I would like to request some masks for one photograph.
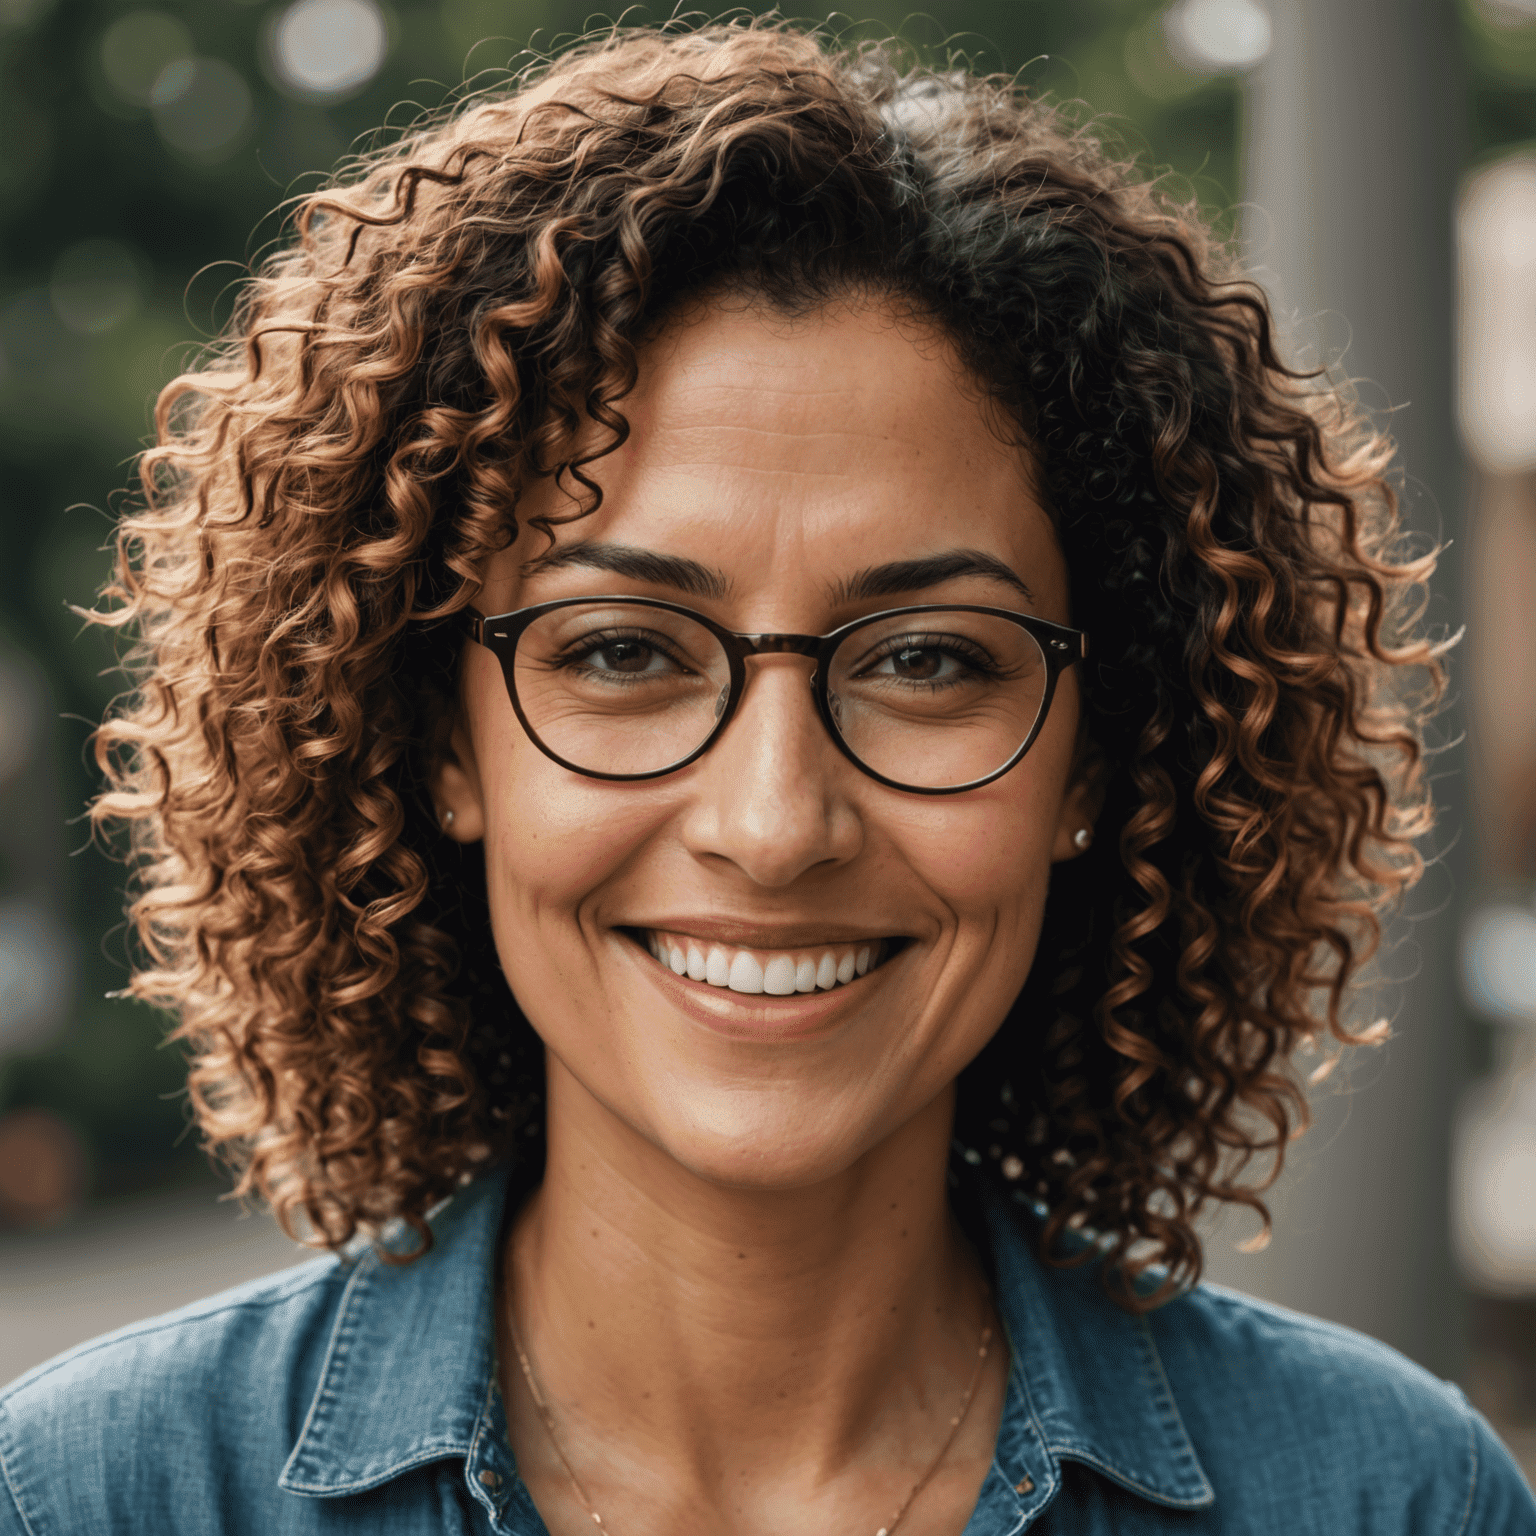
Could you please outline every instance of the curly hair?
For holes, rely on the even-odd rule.
[[[1017,1005],[958,1085],[957,1142],[1044,1205],[1048,1252],[1073,1228],[1094,1231],[1116,1299],[1146,1309],[1199,1276],[1198,1214],[1212,1201],[1241,1202],[1269,1222],[1261,1196],[1308,1111],[1292,1058],[1301,1045],[1353,1043],[1344,991],[1378,940],[1380,913],[1417,878],[1430,809],[1421,771],[1424,723],[1442,685],[1438,649],[1419,629],[1430,556],[1407,549],[1387,475],[1393,452],[1337,382],[1281,364],[1264,299],[1198,217],[1112,157],[1090,131],[1009,80],[907,65],[890,45],[846,49],[820,34],[764,23],[613,32],[443,111],[297,201],[289,240],[253,272],[221,341],[162,393],[99,621],[129,629],[136,687],[99,730],[97,825],[130,830],[137,996],[173,1011],[191,1052],[190,1099],[207,1142],[291,1231],[332,1248],[398,1217],[430,1243],[425,1212],[492,1157],[536,1168],[542,1153],[542,1046],[499,973],[478,855],[439,836],[424,785],[453,709],[461,642],[449,617],[474,599],[484,559],[518,537],[519,491],[538,477],[563,477],[579,516],[601,500],[587,467],[625,440],[639,346],[688,297],[731,288],[799,313],[846,294],[881,295],[940,326],[1034,455],[1070,575],[1073,619],[1094,641],[1079,681],[1105,801],[1093,850],[1054,871],[1037,958]]]

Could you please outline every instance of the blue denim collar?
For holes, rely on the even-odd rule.
[[[1044,1266],[1033,1251],[1040,1221],[1021,1194],[982,1177],[982,1205],[992,1243],[998,1306],[1011,1348],[1010,1396],[998,1442],[997,1467],[1009,1485],[1035,1484],[1020,1504],[1024,1515],[1049,1501],[1059,1484],[1061,1459],[1086,1464],[1137,1495],[1176,1509],[1209,1507],[1216,1497],[1181,1418],[1147,1318],[1126,1314],[1107,1299],[1094,1263],[1063,1269]],[[1036,1467],[1042,1453],[1047,1465],[1043,1479]]]
[[[406,1267],[386,1264],[371,1250],[352,1260],[313,1400],[278,1485],[290,1493],[324,1498],[363,1492],[427,1462],[464,1456],[468,1488],[499,1530],[542,1531],[513,1465],[503,1407],[495,1382],[493,1295],[497,1240],[508,1189],[508,1172],[498,1169],[459,1193],[435,1218],[433,1251]],[[1024,1527],[1060,1486],[1062,1459],[1083,1463],[1146,1499],[1178,1509],[1207,1507],[1215,1496],[1180,1417],[1147,1320],[1129,1316],[1107,1302],[1092,1264],[1069,1270],[1047,1269],[1031,1251],[1038,1218],[1014,1193],[983,1179],[982,1202],[996,1268],[996,1299],[1013,1358],[995,1459],[967,1534]]]
[[[308,1414],[277,1484],[286,1492],[323,1498],[364,1492],[426,1463],[464,1456],[469,1489],[498,1525],[515,1473],[495,1372],[494,1288],[497,1238],[508,1185],[506,1170],[494,1171],[460,1192],[433,1218],[434,1245],[429,1253],[407,1265],[389,1264],[372,1248],[344,1261],[350,1268]]]

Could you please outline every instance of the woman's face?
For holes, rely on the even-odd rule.
[[[739,711],[710,751],[686,769],[650,782],[606,782],[570,773],[537,750],[517,723],[496,657],[470,644],[464,658],[465,718],[435,789],[459,839],[484,838],[494,939],[516,997],[589,1112],[612,1117],[697,1175],[726,1185],[790,1188],[835,1175],[934,1102],[995,1031],[1026,978],[1037,941],[1052,861],[1073,855],[1072,833],[1090,822],[1072,768],[1080,712],[1075,676],[1063,674],[1043,731],[1022,763],[990,785],[948,797],[919,796],[877,784],[837,751],[814,710],[808,657],[752,658]],[[488,566],[478,608],[492,615],[557,598],[630,594],[687,603],[733,631],[823,634],[861,615],[909,603],[989,604],[1068,623],[1066,567],[1021,451],[1001,443],[947,340],[871,305],[838,307],[795,322],[739,304],[705,309],[670,327],[642,352],[639,385],[622,406],[633,428],[626,445],[591,468],[605,495],[598,513],[557,529],[559,561],[523,574],[544,543],[529,532]],[[849,982],[780,997],[677,974],[651,951],[658,936],[662,955],[688,950],[743,985],[776,958],[837,964],[864,948],[896,952]],[[844,596],[862,572],[959,553],[989,557],[1017,580],[979,569],[868,598]],[[545,480],[529,488],[520,518],[569,512],[570,501]]]

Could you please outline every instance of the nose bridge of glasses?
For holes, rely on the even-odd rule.
[[[742,643],[749,655],[770,655],[785,654],[815,657],[822,642],[821,637],[796,634],[739,634],[735,637]]]
[[[762,664],[757,667],[744,667],[738,707],[763,709],[767,699],[753,686],[756,673],[793,673],[797,676],[788,693],[782,692],[782,684],[768,684],[768,696],[778,701],[766,704],[769,714],[776,718],[775,737],[781,739],[786,728],[797,734],[803,727],[816,737],[823,736],[813,705],[803,716],[798,712],[806,706],[788,703],[806,684],[814,694],[818,673],[817,662],[823,642],[821,637],[789,634],[753,635],[734,633],[733,637],[741,648],[740,655],[743,662],[757,660]],[[724,711],[728,689],[723,691],[716,710],[716,720]],[[793,728],[788,724],[792,716],[797,723]],[[754,698],[759,702],[754,706],[748,702]],[[789,713],[776,713],[787,708]]]

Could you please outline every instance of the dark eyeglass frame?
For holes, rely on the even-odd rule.
[[[629,782],[661,778],[689,766],[707,752],[731,722],[746,688],[746,660],[753,655],[794,654],[813,658],[816,664],[810,680],[817,710],[825,729],[842,754],[867,776],[887,787],[924,796],[957,794],[989,784],[1013,769],[1035,742],[1048,715],[1060,673],[1090,653],[1086,632],[1012,610],[969,604],[928,604],[895,608],[864,616],[823,635],[731,632],[690,607],[664,600],[617,594],[558,599],[490,617],[468,608],[459,616],[470,638],[490,650],[500,661],[512,706],[528,738],[545,756],[570,771],[599,780]],[[1005,764],[983,777],[955,786],[929,787],[906,784],[879,773],[860,759],[843,737],[833,716],[826,680],[831,657],[846,637],[866,626],[904,616],[948,611],[975,613],[1013,621],[1039,642],[1047,670],[1045,690],[1038,715],[1026,740]],[[709,734],[691,754],[663,768],[635,774],[608,773],[580,766],[555,753],[529,724],[517,692],[514,671],[515,650],[524,631],[541,616],[562,608],[605,603],[651,608],[686,616],[711,633],[723,647],[728,663],[730,682],[726,704]]]

